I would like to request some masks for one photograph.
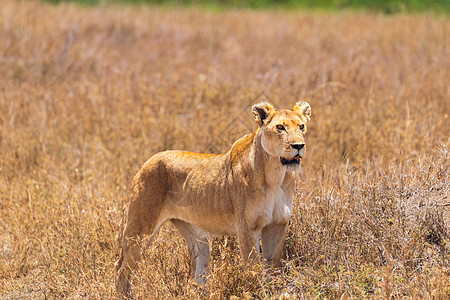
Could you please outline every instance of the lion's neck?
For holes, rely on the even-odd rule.
[[[261,142],[261,132],[258,130],[255,135],[253,142],[252,149],[250,152],[250,160],[254,162],[254,166],[258,171],[259,174],[264,174],[260,180],[264,180],[267,185],[272,188],[277,188],[282,186],[287,172],[287,167],[281,164],[279,156],[273,156],[266,152],[263,148]]]

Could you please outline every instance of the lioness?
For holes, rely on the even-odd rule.
[[[295,175],[300,169],[300,159],[305,155],[305,143],[306,123],[310,120],[311,108],[307,102],[298,102],[292,110],[276,109],[268,102],[253,105],[252,111],[259,126],[253,133],[244,136],[236,141],[228,152],[223,154],[204,154],[180,151],[168,151],[157,153],[146,162],[133,181],[133,196],[129,206],[127,222],[124,230],[120,257],[115,266],[117,273],[116,288],[120,297],[128,296],[130,291],[130,273],[136,266],[140,256],[138,240],[144,236],[150,234],[150,241],[154,238],[161,226],[169,219],[186,240],[190,252],[193,274],[199,283],[203,282],[205,273],[208,267],[210,247],[208,237],[226,235],[237,235],[241,255],[244,260],[259,258],[259,239],[261,235],[262,253],[263,257],[269,264],[278,265],[281,258],[286,231],[292,210]]]

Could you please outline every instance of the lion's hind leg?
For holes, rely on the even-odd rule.
[[[141,240],[151,233],[149,245],[154,238],[163,224],[165,220],[161,220],[157,214],[148,214],[147,212],[145,219],[137,210],[140,208],[135,205],[131,205],[128,215],[128,220],[123,235],[122,243],[119,258],[115,265],[116,273],[117,271],[116,290],[119,298],[131,297],[130,290],[130,279],[132,271],[137,268],[137,265],[141,257]]]
[[[203,283],[208,272],[209,263],[210,257],[210,247],[209,242],[207,238],[207,234],[197,227],[189,223],[175,219],[170,220],[186,241],[188,246],[191,259],[192,276],[194,277],[199,284]]]

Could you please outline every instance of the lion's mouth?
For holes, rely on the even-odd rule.
[[[280,160],[282,164],[282,165],[299,164],[300,164],[300,160],[301,158],[299,154],[297,154],[297,155],[290,159],[285,158],[281,157]]]

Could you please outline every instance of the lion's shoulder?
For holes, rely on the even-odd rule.
[[[253,144],[254,139],[256,135],[256,131],[252,133],[245,135],[237,140],[232,146],[230,150],[230,157],[232,161],[235,160],[242,160],[249,151],[250,151]]]

